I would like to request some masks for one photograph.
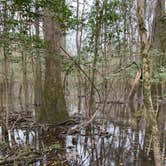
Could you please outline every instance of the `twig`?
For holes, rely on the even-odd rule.
[[[88,75],[86,73],[81,67],[73,58],[61,45],[60,48],[74,63],[76,67],[77,66],[79,70],[83,73],[88,80],[93,86],[97,93],[99,98],[99,101],[101,101],[101,97],[99,91],[95,85],[93,81],[92,83],[92,81]]]

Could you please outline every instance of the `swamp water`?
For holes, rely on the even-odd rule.
[[[145,129],[146,121],[140,118],[140,113],[123,104],[116,104],[111,107],[109,113],[102,114],[98,115],[97,120],[87,127],[67,134],[68,129],[74,126],[73,124],[58,126],[50,126],[50,127],[42,125],[38,126],[31,118],[27,118],[29,115],[24,118],[16,118],[19,125],[14,124],[11,118],[11,126],[9,130],[5,130],[4,123],[1,123],[0,132],[0,165],[23,166],[29,165],[34,166],[55,166],[64,165],[75,166],[153,166],[154,164],[153,152],[150,143],[151,137]],[[161,105],[160,107],[158,120],[161,134],[160,139],[161,151],[162,149],[163,165],[166,166],[166,124],[165,105]]]

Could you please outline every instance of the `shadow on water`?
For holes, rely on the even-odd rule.
[[[1,122],[0,133],[0,165],[32,165],[36,166],[49,165],[54,165],[87,166],[147,166],[153,166],[154,162],[152,149],[147,146],[150,138],[145,128],[146,124],[146,120],[139,118],[141,117],[139,111],[134,111],[134,107],[129,107],[122,104],[116,104],[109,109],[109,113],[101,114],[95,122],[88,127],[82,129],[72,134],[66,134],[68,129],[64,126],[55,127],[55,126],[50,127],[46,126],[35,126],[32,121],[25,121],[21,119],[23,125],[11,125],[10,129],[7,130],[2,120]],[[166,139],[165,106],[161,106],[159,114],[159,123],[161,134],[161,148],[163,156],[163,160],[166,156]],[[148,148],[150,151],[149,155],[147,155]],[[136,106],[136,110],[141,109]]]

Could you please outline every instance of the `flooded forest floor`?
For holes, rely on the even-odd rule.
[[[133,111],[133,108],[128,104],[111,104],[108,112],[98,114],[95,120],[86,126],[80,126],[81,123],[89,119],[87,119],[81,114],[76,113],[72,115],[70,120],[63,123],[64,124],[49,125],[45,125],[37,123],[35,113],[34,111],[10,112],[8,116],[8,130],[6,127],[5,119],[6,115],[1,113],[0,130],[0,165],[9,166],[18,165],[23,166],[30,165],[34,166],[47,165],[53,166],[59,165],[66,166],[64,165],[75,166],[114,166],[154,166],[154,160],[153,151],[151,143],[151,137],[146,129],[146,120],[141,115],[141,111]],[[166,165],[166,125],[165,121],[166,117],[165,112],[165,104],[161,104],[158,119],[160,131],[160,144],[163,160],[163,165]]]

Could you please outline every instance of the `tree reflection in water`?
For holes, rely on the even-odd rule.
[[[147,152],[149,140],[150,136],[147,129],[145,129],[146,123],[145,119],[141,119],[140,115],[137,115],[136,111],[131,106],[130,109],[130,114],[128,114],[129,111],[125,111],[124,106],[122,105],[118,105],[114,107],[113,106],[110,112],[110,116],[107,114],[107,119],[111,119],[110,121],[106,121],[103,126],[102,124],[105,119],[101,120],[101,119],[98,120],[98,124],[91,125],[89,128],[85,128],[81,130],[81,134],[73,135],[68,135],[66,139],[66,156],[70,164],[74,166],[75,165],[88,166],[88,165],[95,166],[118,166],[123,165],[127,166],[131,165],[138,166],[153,166],[154,164],[153,153],[150,147],[150,153],[147,157]],[[166,132],[164,129],[165,122],[163,117],[164,113],[162,109],[160,112],[162,120],[160,118],[161,132],[161,140],[162,144],[161,145],[162,151],[164,156],[166,152],[165,146],[166,136]],[[76,139],[75,144],[72,142]],[[139,106],[137,106],[138,111]]]
[[[21,165],[31,164],[36,166],[49,165],[58,165],[56,164],[75,166],[122,166],[120,165],[129,166],[131,165],[136,166],[154,166],[153,152],[151,148],[148,156],[147,152],[149,149],[149,140],[150,136],[147,129],[145,128],[146,124],[145,120],[141,118],[139,111],[143,107],[135,106],[129,107],[126,105],[117,105],[110,107],[109,113],[106,111],[105,115],[101,114],[95,122],[86,128],[82,128],[80,132],[75,133],[71,135],[65,135],[65,127],[53,128],[55,127],[34,127],[32,128],[28,126],[6,129],[4,123],[1,123],[0,132],[0,163],[2,158],[8,159],[26,152],[30,153],[34,151],[36,158],[34,155],[32,160],[20,160],[14,163],[18,163]],[[161,133],[161,145],[163,156],[163,160],[166,156],[166,127],[164,110],[164,106],[161,105],[158,119]],[[13,163],[11,162],[5,165],[13,165]],[[36,151],[40,154],[36,155]]]

